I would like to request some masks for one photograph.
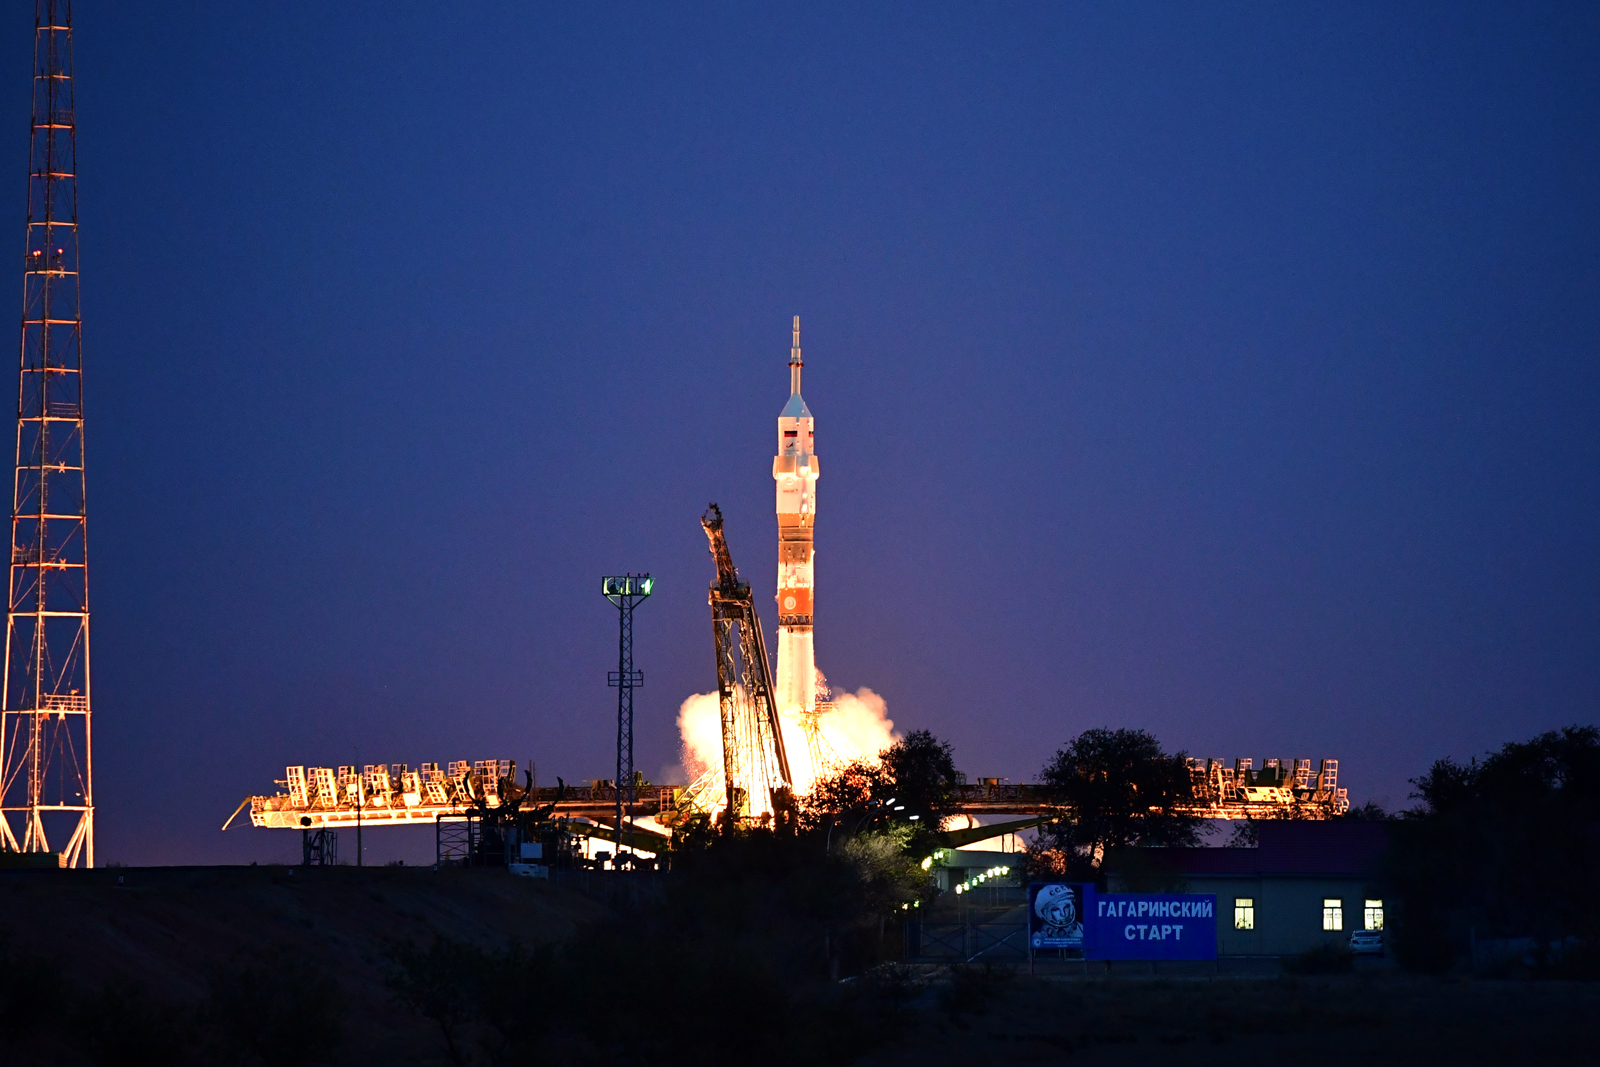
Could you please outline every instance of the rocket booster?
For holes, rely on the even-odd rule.
[[[793,317],[793,345],[789,362],[791,394],[778,419],[778,453],[773,462],[779,542],[777,593],[778,611],[778,640],[776,690],[778,711],[793,714],[815,709],[815,661],[813,639],[814,580],[813,557],[818,461],[814,451],[814,420],[801,395],[800,316]]]

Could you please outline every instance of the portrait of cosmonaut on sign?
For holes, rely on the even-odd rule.
[[[1081,887],[1071,884],[1052,883],[1034,886],[1030,912],[1030,935],[1034,949],[1082,948],[1084,944],[1084,930],[1080,905],[1082,900]]]

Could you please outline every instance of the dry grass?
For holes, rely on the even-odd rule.
[[[862,1061],[874,1067],[891,1067],[932,1062],[1034,1064],[1070,1062],[1076,1064],[1246,1067],[1290,1063],[1349,1063],[1359,1067],[1529,1063],[1546,1062],[1592,1062],[1600,1035],[1600,984],[1429,980],[1378,972],[1332,977],[1064,980],[1014,978],[992,994],[977,1012],[930,1009],[901,1042]]]
[[[393,1005],[383,978],[390,968],[384,952],[391,943],[411,939],[426,945],[438,934],[489,949],[515,939],[527,946],[562,939],[606,912],[592,901],[544,882],[512,877],[501,871],[406,868],[296,868],[292,876],[284,867],[216,867],[212,868],[114,868],[85,871],[21,871],[0,873],[0,935],[18,949],[59,961],[69,981],[86,996],[107,983],[125,982],[143,989],[159,1002],[189,1008],[205,998],[209,977],[243,955],[270,945],[300,955],[333,976],[347,1005],[347,1045],[391,1063],[433,1062],[440,1053],[434,1026]]]

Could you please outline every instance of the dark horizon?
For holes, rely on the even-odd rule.
[[[805,397],[818,422],[817,663],[837,689],[878,691],[900,732],[924,727],[953,742],[963,772],[1028,781],[1066,740],[1090,726],[1138,727],[1197,757],[1337,757],[1353,800],[1398,808],[1427,766],[1595,717],[1600,684],[1597,291],[1600,12],[1580,4],[1015,6],[477,6],[471,18],[401,2],[375,18],[303,4],[224,12],[185,3],[138,7],[74,4],[99,863],[265,862],[298,854],[297,835],[217,828],[247,793],[269,792],[285,766],[531,757],[545,781],[612,777],[616,614],[598,592],[602,574],[650,571],[658,584],[636,617],[638,767],[651,779],[676,762],[679,702],[714,687],[701,511],[719,502],[734,558],[773,627],[772,428],[787,393],[790,316],[804,319]],[[20,254],[32,20],[20,9],[9,20],[10,171]],[[375,830],[367,859],[420,858],[432,844]]]

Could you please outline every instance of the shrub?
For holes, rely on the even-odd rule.
[[[1314,947],[1296,956],[1285,959],[1283,965],[1285,970],[1292,974],[1305,975],[1349,973],[1353,967],[1353,956],[1345,947],[1335,944],[1325,944]]]
[[[115,981],[107,984],[81,1002],[74,1013],[77,1035],[91,1063],[108,1067],[178,1067],[191,1063],[197,1031],[197,1022],[192,1015],[171,1004],[155,1002],[144,988],[124,981]]]
[[[62,970],[54,961],[44,956],[16,948],[6,936],[0,934],[0,1041],[20,1041],[28,1039],[56,1022],[60,1014],[60,1008],[70,993],[70,987]]]
[[[335,978],[290,945],[277,944],[242,954],[212,975],[205,1015],[216,1027],[218,1034],[233,1050],[264,1064],[286,1062],[317,1064],[333,1062],[343,1039],[344,1006]]]

